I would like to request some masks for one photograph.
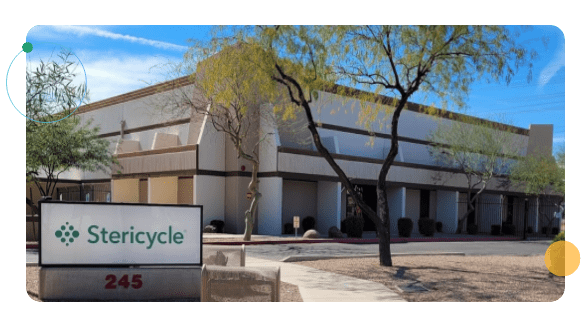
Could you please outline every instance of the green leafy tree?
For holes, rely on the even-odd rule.
[[[288,88],[289,99],[306,115],[309,130],[316,148],[329,164],[361,210],[375,222],[379,239],[380,265],[392,266],[390,247],[390,221],[385,179],[398,153],[398,124],[401,113],[408,105],[409,99],[417,92],[431,94],[443,100],[443,107],[448,103],[462,106],[472,83],[479,79],[504,80],[509,83],[519,66],[528,63],[532,54],[516,43],[516,36],[504,27],[497,26],[285,26],[263,26],[254,28],[253,33],[240,32],[246,40],[259,43],[271,56],[272,79]],[[362,88],[372,92],[356,92],[351,90],[346,93],[363,100],[360,115],[360,123],[370,130],[381,114],[389,118],[392,139],[390,148],[379,171],[377,183],[377,210],[368,206],[355,192],[353,184],[322,143],[311,109],[318,91],[334,87],[342,96],[344,88],[334,86],[335,81]],[[385,107],[379,95],[387,95],[394,98],[394,102]]]
[[[556,158],[550,155],[540,153],[529,155],[520,159],[513,167],[511,171],[510,178],[511,182],[522,189],[524,193],[537,198],[540,205],[544,206],[548,206],[552,205],[556,207],[556,212],[561,212],[565,209],[561,207],[565,198],[565,166],[564,162],[565,152],[563,147],[556,155]],[[547,224],[547,229],[546,234],[549,235],[555,217],[545,210],[538,210],[539,215],[543,216]]]
[[[74,63],[70,58],[72,54],[66,50],[61,50],[58,54],[57,58],[46,63],[41,61],[39,66],[34,69],[28,65],[26,73],[26,111],[29,118],[26,123],[26,178],[28,183],[34,183],[42,196],[50,196],[54,191],[59,179],[60,174],[70,169],[75,168],[86,171],[107,170],[110,164],[117,162],[109,152],[109,142],[98,137],[98,127],[90,128],[90,120],[82,125],[77,117],[73,116],[67,117],[83,100],[87,101],[87,91],[85,85],[73,85],[72,82],[77,75]],[[27,204],[37,211],[36,207],[32,200],[27,198]]]
[[[101,170],[105,172],[114,159],[109,152],[109,141],[102,139],[98,137],[99,128],[90,128],[90,121],[81,126],[77,117],[71,117],[58,122],[46,124],[39,124],[28,133],[26,142],[27,150],[26,166],[27,176],[38,188],[42,196],[50,196],[54,191],[59,179],[60,174],[73,168],[85,171],[92,171]],[[39,172],[45,180],[43,184],[39,177]]]
[[[284,96],[282,87],[271,80],[271,76],[264,71],[259,64],[267,54],[257,45],[240,43],[228,46],[217,52],[214,43],[208,44],[192,40],[194,44],[185,55],[183,62],[178,65],[170,65],[170,74],[182,76],[189,75],[194,88],[160,89],[168,93],[157,106],[165,112],[180,116],[190,111],[191,115],[206,116],[215,130],[225,134],[234,146],[238,157],[248,161],[252,166],[252,177],[247,190],[253,195],[250,207],[245,213],[245,223],[244,241],[250,241],[254,223],[254,219],[260,199],[258,174],[260,164],[259,147],[262,142],[266,142],[267,136],[273,133],[260,128],[262,122],[271,125],[284,123],[278,112],[283,112],[277,108],[282,105]]]
[[[520,140],[514,133],[511,126],[464,116],[462,122],[453,122],[449,124],[439,124],[437,129],[430,134],[428,138],[433,144],[429,151],[434,160],[438,165],[457,169],[465,175],[467,180],[467,210],[458,221],[457,233],[461,233],[468,216],[475,210],[475,205],[477,200],[486,188],[489,182],[496,176],[509,173],[510,168],[518,157],[521,145]],[[471,195],[475,189],[475,195]]]

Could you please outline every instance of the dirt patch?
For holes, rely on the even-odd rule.
[[[544,256],[414,256],[412,257],[393,257],[393,267],[380,267],[378,258],[338,259],[300,262],[296,263],[318,269],[381,283],[393,290],[409,302],[441,301],[450,302],[457,301],[470,302],[554,302],[564,294],[565,278],[551,275],[544,264]],[[430,291],[409,293],[400,290],[410,285],[421,285]]]
[[[38,297],[39,281],[39,267],[26,267],[26,290],[32,300],[36,301],[40,301]],[[295,285],[282,282],[280,284],[280,302],[303,302],[298,287]]]

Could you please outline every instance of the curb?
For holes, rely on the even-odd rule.
[[[297,239],[290,240],[240,241],[229,241],[207,242],[203,241],[203,244],[218,245],[255,245],[278,244],[300,244],[323,243],[335,243],[358,244],[378,244],[379,240],[377,238],[369,239],[345,238],[347,239]],[[482,242],[505,241],[521,241],[522,237],[488,237],[484,238],[464,237],[459,238],[392,238],[390,241],[391,244],[414,242]],[[38,249],[38,243],[26,243],[26,249]]]
[[[280,260],[282,262],[289,262],[312,261],[320,260],[337,259],[344,259],[367,258],[375,258],[379,257],[379,254],[365,254],[363,255],[334,256],[307,255],[292,255]],[[397,253],[391,254],[392,257],[409,256],[465,256],[465,253],[459,252],[429,252],[425,253]]]

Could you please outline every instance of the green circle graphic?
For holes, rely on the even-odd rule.
[[[58,239],[59,238],[62,236],[62,232],[59,230],[58,229],[55,233],[55,235]]]
[[[63,232],[66,228],[66,226],[62,225],[61,228],[62,231],[63,229]]]
[[[25,53],[30,53],[33,49],[33,45],[29,42],[27,42],[22,45],[22,48]]]
[[[72,234],[73,237],[77,238],[79,236],[79,232],[77,231],[73,231]]]

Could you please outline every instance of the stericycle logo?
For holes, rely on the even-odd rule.
[[[79,232],[75,230],[73,226],[66,222],[66,225],[62,225],[60,229],[55,232],[55,236],[60,239],[62,243],[65,243],[67,247],[69,244],[74,242],[75,238],[79,237]]]
[[[145,244],[147,250],[152,248],[155,243],[161,244],[182,244],[184,239],[184,234],[180,232],[173,232],[172,226],[168,225],[168,230],[162,231],[147,232],[134,230],[134,226],[130,226],[130,230],[124,231],[108,230],[103,226],[100,231],[100,226],[96,225],[90,225],[87,232],[92,236],[87,242],[94,244],[100,242],[104,244],[119,244],[117,243]]]

